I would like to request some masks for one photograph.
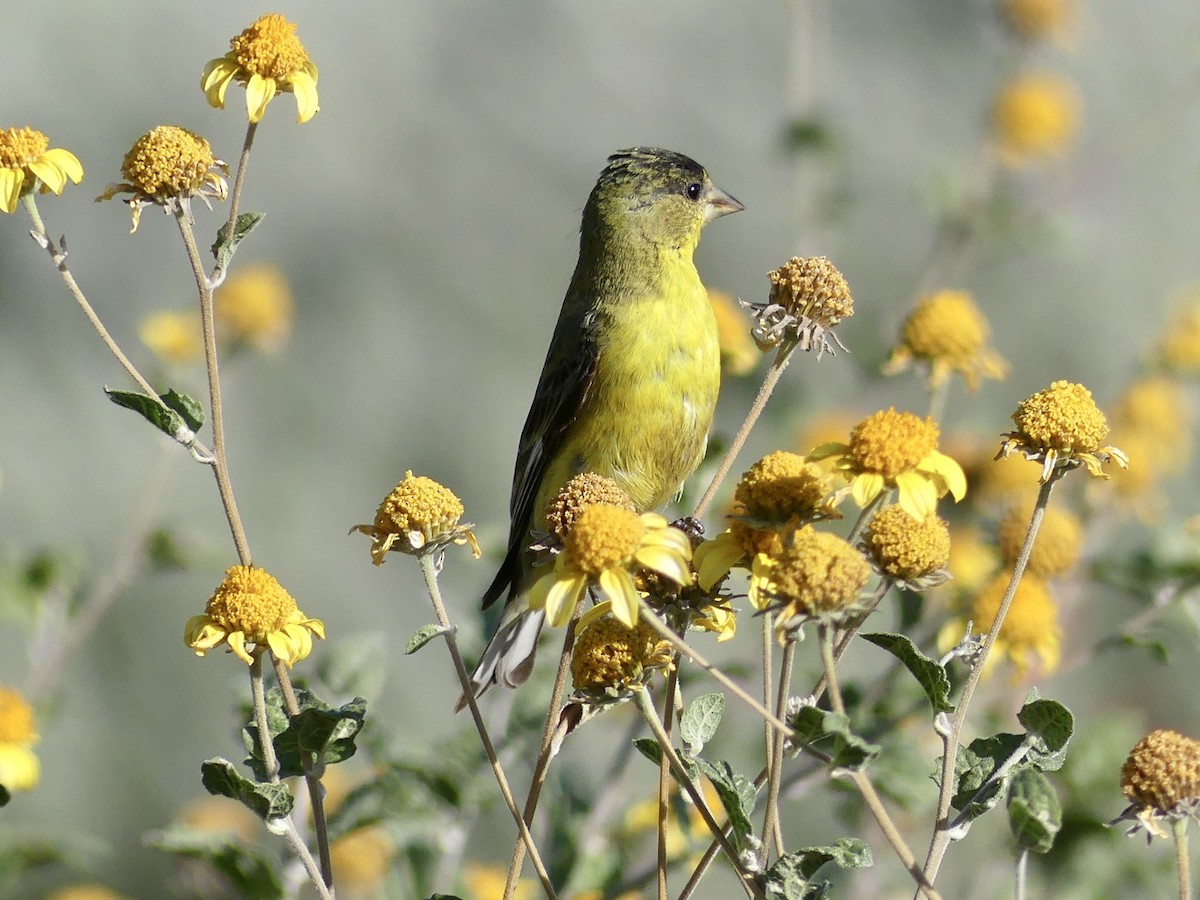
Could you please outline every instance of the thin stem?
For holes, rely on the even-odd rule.
[[[670,769],[667,757],[663,755],[660,760],[658,791],[657,832],[657,884],[659,900],[668,900],[668,875],[667,833],[669,814]],[[673,730],[675,697],[678,684],[678,670],[679,654],[676,652],[673,665],[669,671],[662,712],[662,729],[668,743]]]
[[[945,378],[931,388],[930,393],[930,402],[928,418],[935,422],[940,423],[944,415],[946,401],[948,396],[950,382],[950,378]]]
[[[692,516],[698,519],[702,517],[707,510],[741,450],[779,380],[790,359],[790,355],[797,345],[794,341],[788,341],[781,345],[767,373],[755,399],[745,419],[731,443],[706,491],[697,504]]]
[[[218,363],[213,306],[213,293],[211,283],[205,275],[193,232],[185,211],[177,208],[175,216],[193,272],[199,295],[205,357],[209,389],[214,458],[213,469],[219,492],[241,565],[250,566],[252,561],[249,545],[237,507],[228,468]]]
[[[456,633],[446,612],[437,578],[437,569],[433,553],[424,553],[419,557],[422,573],[439,623],[445,630],[444,637],[476,728],[503,797],[520,833],[519,845],[528,848],[530,857],[547,897],[553,900],[556,896],[548,874],[525,820],[521,815],[477,704],[469,675],[457,646]]]
[[[774,625],[774,616],[770,610],[765,610],[762,615],[762,630],[763,682],[762,686],[764,707],[771,702],[775,686],[773,677]],[[768,723],[764,721],[764,769],[769,772],[775,771],[774,754],[776,730]],[[760,852],[760,864],[765,865],[769,855],[769,841],[771,834],[772,814],[769,805],[764,815],[763,840]],[[777,853],[784,852],[777,847]]]
[[[1021,848],[1018,853],[1015,862],[1014,885],[1014,900],[1024,900],[1026,893],[1027,874],[1028,852],[1028,848]]]
[[[284,836],[301,862],[309,878],[321,900],[335,900],[332,888],[326,885],[316,862],[308,848],[296,829],[294,821],[289,815],[285,820],[284,829]]]
[[[763,827],[763,847],[759,857],[764,866],[769,858],[768,843],[773,837],[777,856],[782,856],[785,852],[778,809],[780,794],[784,737],[782,731],[774,730],[772,737],[772,744],[768,759],[767,799]],[[786,714],[795,650],[795,641],[789,641],[784,647],[775,708],[777,717],[783,719]]]
[[[234,182],[230,196],[230,210],[226,228],[229,235],[233,235],[237,220],[243,187],[251,149],[257,129],[257,123],[249,122],[237,168]],[[219,265],[214,268],[210,281],[213,288],[219,286],[224,280],[226,271]]]
[[[956,765],[961,734],[971,699],[982,675],[986,659],[997,639],[1024,572],[1054,486],[1065,470],[1054,469],[1047,481],[1041,485],[1024,543],[1019,554],[1007,589],[1002,599],[994,620],[969,675],[949,726],[943,733],[944,750],[936,822],[924,868],[924,876],[931,883],[935,880],[942,860],[954,833],[950,827],[950,802],[954,792]]]
[[[1188,851],[1188,817],[1176,818],[1172,823],[1172,832],[1175,846],[1180,900],[1190,900],[1191,896],[1190,877],[1190,863]]]
[[[636,696],[638,707],[653,732],[679,783],[688,794],[712,834],[721,842],[721,846],[748,896],[764,898],[763,890],[743,868],[736,850],[725,835],[724,829],[716,822],[702,794],[688,774],[658,718],[647,690],[644,686]]]
[[[711,863],[721,849],[721,843],[715,835],[709,846],[696,865],[688,881],[681,892],[677,900],[689,900],[696,889]],[[767,777],[767,772],[765,768],[758,776],[753,784],[756,796],[766,783]],[[722,832],[727,838],[732,831],[733,827],[731,822],[727,822]]]
[[[269,780],[274,783],[279,781],[279,766],[270,734],[266,710],[262,664],[263,651],[256,649],[252,657],[252,662],[249,669],[252,704],[263,757],[264,767]]]

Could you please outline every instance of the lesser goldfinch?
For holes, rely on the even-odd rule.
[[[471,679],[476,697],[494,683],[516,688],[529,677],[545,612],[527,610],[526,594],[540,571],[532,569],[531,530],[546,530],[545,507],[571,477],[586,471],[612,478],[631,496],[639,512],[654,509],[676,494],[703,458],[719,388],[720,352],[715,317],[692,258],[704,224],[744,206],[713,183],[703,167],[685,155],[659,148],[637,147],[612,154],[583,208],[578,262],[565,296],[532,403],[520,438],[510,502],[511,522],[507,554],[482,602],[485,609],[507,591],[506,605],[500,624]]]

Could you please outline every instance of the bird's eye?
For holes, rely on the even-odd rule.
[[[698,183],[692,183],[687,186],[685,193],[688,198],[693,201],[698,201],[702,193],[702,185]]]

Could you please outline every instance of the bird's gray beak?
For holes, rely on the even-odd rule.
[[[705,220],[706,224],[724,215],[744,210],[744,206],[732,196],[714,185],[708,192],[706,199],[706,209]]]

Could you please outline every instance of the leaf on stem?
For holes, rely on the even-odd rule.
[[[1052,771],[1060,769],[1065,760],[1067,746],[1074,732],[1074,719],[1072,713],[1062,704],[1056,701],[1040,698],[1036,689],[1032,689],[1016,719],[1025,727],[1027,735],[1035,739],[1035,743],[1029,754],[1029,759],[1040,771]]]
[[[216,240],[212,246],[211,251],[216,259],[217,267],[223,271],[227,269],[240,243],[254,230],[264,217],[264,213],[249,212],[239,214],[236,220],[231,234],[228,221],[222,225],[218,231]]]
[[[695,757],[701,752],[704,746],[715,734],[725,710],[725,698],[722,693],[714,692],[699,696],[687,706],[680,719],[680,737],[684,743],[687,754]]]
[[[418,651],[435,638],[452,630],[452,628],[436,624],[428,624],[418,629],[410,638],[405,647],[405,654],[410,655]]]
[[[222,758],[206,760],[201,766],[202,784],[210,794],[225,796],[240,802],[265,821],[282,818],[290,814],[293,804],[293,798],[287,786],[281,783],[257,782],[242,776],[231,762]]]
[[[800,741],[830,755],[828,766],[832,769],[859,771],[880,754],[880,746],[867,741],[851,732],[848,719],[844,714],[823,710],[813,706],[804,706],[788,722],[796,732]]]
[[[1039,853],[1047,853],[1052,847],[1055,839],[1062,826],[1062,808],[1056,791],[1045,775],[1033,768],[1028,768],[1021,771],[1013,778],[1009,788],[1007,804],[1010,828],[1019,848]]]
[[[196,431],[203,425],[205,418],[203,407],[194,398],[171,389],[155,398],[138,392],[112,390],[104,388],[106,395],[117,405],[136,412],[161,431],[181,443],[189,446],[194,440]]]
[[[756,794],[753,783],[743,775],[734,771],[728,762],[721,760],[711,761],[701,758],[695,758],[694,762],[701,773],[707,777],[715,789],[732,825],[740,847],[746,847],[745,839],[753,835],[753,826],[749,818],[753,812]]]
[[[934,712],[952,713],[955,708],[949,699],[951,687],[946,669],[935,660],[923,654],[907,636],[901,634],[883,633],[860,634],[863,639],[889,652],[901,662],[915,678],[925,693],[930,702]]]
[[[296,690],[296,698],[301,711],[290,719],[282,707],[282,698],[277,688],[271,688],[266,697],[268,725],[279,766],[279,777],[287,777],[305,774],[305,761],[319,765],[339,763],[356,753],[355,739],[365,723],[366,701],[359,697],[340,707],[334,709],[307,690]],[[243,740],[250,755],[245,762],[259,778],[265,780],[267,776],[261,753],[257,725],[251,722],[243,727]]]
[[[873,858],[869,846],[862,840],[855,838],[841,838],[833,846],[804,848],[798,851],[785,854],[764,874],[764,889],[767,900],[814,900],[827,894],[828,883],[811,881],[821,867],[831,863],[845,869],[867,868],[873,865]]]

